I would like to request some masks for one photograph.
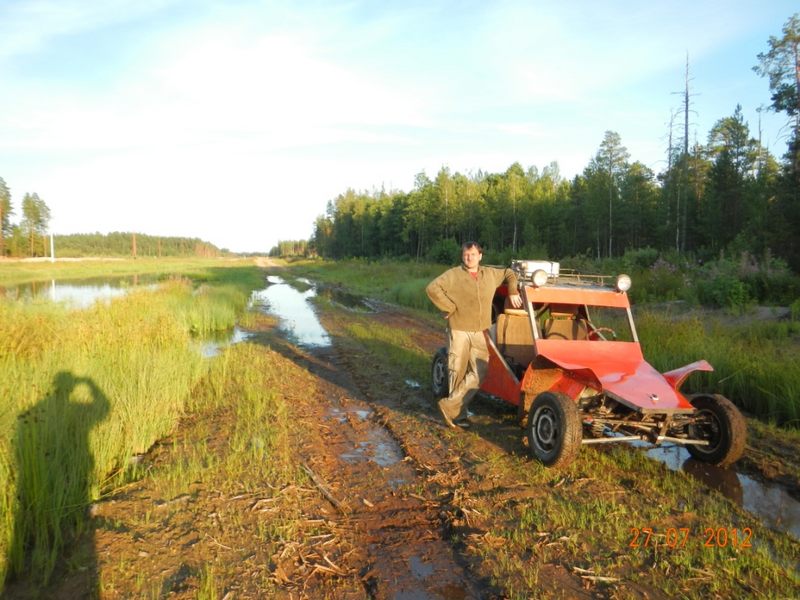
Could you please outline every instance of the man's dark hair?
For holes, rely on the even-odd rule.
[[[478,242],[474,241],[467,241],[462,244],[462,252],[468,250],[472,248],[477,248],[478,252],[482,254],[482,248],[480,244]]]

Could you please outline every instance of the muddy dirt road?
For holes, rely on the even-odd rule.
[[[185,492],[173,495],[144,477],[93,506],[91,526],[67,558],[49,597],[156,598],[363,598],[386,599],[547,598],[797,597],[800,593],[797,565],[800,545],[792,535],[769,528],[756,516],[682,470],[675,471],[631,447],[584,448],[579,460],[565,471],[551,471],[527,459],[515,412],[486,397],[476,401],[470,431],[445,428],[432,403],[427,382],[430,355],[442,344],[443,330],[435,321],[416,317],[402,309],[373,302],[359,306],[322,296],[314,298],[314,315],[326,335],[304,342],[300,316],[260,319],[251,324],[247,343],[230,349],[230,360],[252,360],[257,352],[281,374],[265,382],[285,400],[293,420],[288,447],[298,482],[279,486],[255,472],[238,472],[238,481],[220,481],[199,472]],[[178,461],[176,448],[201,444],[221,457],[234,451],[228,443],[233,415],[222,407],[216,413],[189,415],[173,438],[158,445],[143,461],[154,468]],[[779,481],[783,489],[797,494],[796,449],[772,438],[769,446],[750,447],[742,466],[754,479]],[[263,298],[254,308],[268,314],[280,300]],[[34,597],[33,591],[12,586],[10,597]],[[302,295],[314,285],[302,280],[293,287]]]

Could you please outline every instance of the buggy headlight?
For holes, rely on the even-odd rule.
[[[546,284],[548,279],[548,274],[542,269],[538,269],[532,273],[532,281],[535,287],[540,287]]]
[[[625,292],[629,290],[631,286],[632,282],[630,276],[622,274],[617,277],[616,286],[617,290],[621,292]]]

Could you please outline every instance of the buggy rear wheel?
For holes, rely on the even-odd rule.
[[[440,348],[433,357],[431,370],[432,376],[432,391],[435,399],[443,398],[449,395],[449,381],[448,358],[447,348]]]
[[[581,446],[582,436],[582,427],[579,412],[575,403],[568,397],[562,393],[544,392],[535,397],[528,414],[527,434],[531,455],[548,467],[563,467],[569,464],[576,458]]]
[[[691,456],[699,460],[719,466],[728,466],[740,458],[744,450],[746,439],[746,427],[744,419],[739,411],[731,401],[719,394],[698,396],[691,399],[691,403],[697,410],[695,423],[688,426],[688,433],[690,438],[708,441],[708,445],[687,444],[687,449]]]

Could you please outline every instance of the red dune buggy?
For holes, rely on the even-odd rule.
[[[723,467],[736,461],[745,449],[746,427],[742,415],[728,399],[716,394],[684,395],[679,389],[689,375],[696,371],[713,371],[710,363],[701,360],[662,374],[644,360],[626,291],[631,285],[630,277],[588,276],[560,270],[558,263],[546,261],[512,261],[512,268],[517,274],[524,308],[515,310],[502,300],[509,295],[505,287],[498,288],[495,298],[495,323],[485,332],[489,354],[488,373],[480,390],[518,407],[519,420],[526,430],[530,453],[547,466],[562,467],[575,460],[581,445],[641,440],[657,445],[665,441],[684,445],[694,458]],[[437,399],[448,394],[447,351],[444,347],[435,354],[432,365],[432,389]]]

